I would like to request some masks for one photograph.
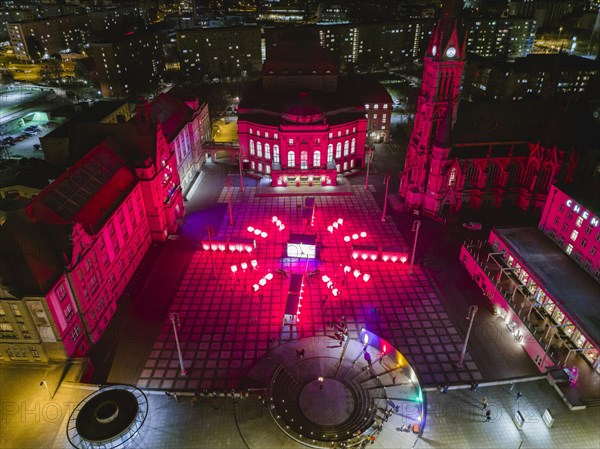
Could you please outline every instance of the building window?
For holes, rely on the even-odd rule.
[[[257,142],[257,157],[262,158],[262,144],[261,142]]]
[[[278,145],[274,145],[273,150],[273,163],[279,164],[280,162],[280,158],[279,147]]]
[[[560,213],[564,212],[564,206],[560,205],[562,206],[559,206],[558,210],[559,212]]]
[[[344,156],[348,156],[349,154],[349,143],[350,142],[346,141],[344,143]]]
[[[592,247],[590,250],[590,255],[594,256],[596,254],[597,250],[597,248],[596,247]]]
[[[570,236],[570,238],[572,241],[576,241],[578,236],[578,232],[577,230],[573,230]]]
[[[250,154],[253,155],[255,154],[254,140],[250,140]]]
[[[321,166],[321,155],[320,151],[316,150],[313,154],[313,165],[316,169],[317,168]]]
[[[21,317],[22,315],[21,311],[18,305],[14,304],[11,304],[11,306],[12,312],[15,317]]]
[[[304,170],[307,169],[308,169],[308,152],[306,151],[302,151],[301,154],[301,161],[300,159],[301,164],[300,168]]]
[[[295,167],[295,155],[294,151],[290,151],[289,150],[287,159],[288,165],[287,163],[288,167]]]
[[[341,142],[338,142],[336,146],[336,156],[335,154],[336,159],[341,158],[342,145]]]
[[[251,161],[251,168],[253,171],[257,168],[256,167],[255,161]]]
[[[582,216],[579,216],[576,221],[576,225],[577,227],[581,227],[582,224],[584,219],[583,218]]]
[[[555,225],[558,225],[560,221],[560,219],[557,215],[557,217],[555,217],[554,222]]]
[[[263,171],[263,165],[260,161],[258,164],[258,172],[262,173]]]
[[[568,244],[566,249],[566,253],[570,255],[571,254],[573,249],[573,245],[572,244]]]
[[[79,326],[77,326],[79,325],[75,326],[71,334],[73,343],[75,343],[78,339],[81,334],[81,330]]]
[[[289,138],[288,141],[288,145],[294,145],[294,140],[293,138]]]
[[[586,239],[582,239],[582,242],[581,240],[580,244],[583,249],[587,244],[587,240]]]
[[[356,140],[355,138],[352,138],[351,143],[351,154],[355,154]]]
[[[328,163],[333,162],[333,145],[331,144],[328,145],[327,156],[327,161]]]
[[[562,229],[563,232],[566,232],[568,228],[568,225],[567,224],[563,224]]]
[[[71,304],[67,304],[63,311],[65,318],[65,319],[68,323],[72,318],[73,316],[73,312]]]
[[[271,169],[270,165],[265,165],[265,169],[267,174],[270,174],[271,173]]]
[[[270,145],[269,143],[265,143],[265,159],[269,160],[271,158],[271,154]]]
[[[62,301],[66,296],[66,289],[63,287],[65,286],[61,284],[55,289],[55,293],[59,300]]]

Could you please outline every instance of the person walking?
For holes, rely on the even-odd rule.
[[[483,410],[486,410],[488,406],[488,401],[487,397],[484,396],[482,400],[482,406]]]
[[[491,411],[488,409],[486,412],[486,417],[485,422],[489,422],[491,419]]]
[[[518,392],[516,396],[516,398],[515,402],[518,403],[522,396],[522,393],[520,392]]]

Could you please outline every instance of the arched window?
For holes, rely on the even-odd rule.
[[[478,166],[474,164],[471,164],[466,171],[465,176],[465,186],[468,187],[478,187],[478,182],[480,174],[480,170]]]
[[[257,157],[263,158],[262,157],[262,144],[261,142],[257,142]]]
[[[280,162],[280,158],[279,147],[276,143],[273,148],[274,153],[273,156],[273,163],[279,164]]]
[[[255,154],[255,150],[254,141],[252,140],[250,140],[250,154],[253,155]]]
[[[352,138],[351,143],[351,154],[355,154],[356,146],[356,139],[354,138]]]
[[[327,156],[327,162],[333,162],[333,145],[331,144],[328,145]]]
[[[288,167],[295,167],[295,155],[294,151],[290,151],[288,152],[287,163]]]
[[[452,168],[449,174],[448,181],[448,186],[455,186],[456,182],[456,168]]]
[[[487,186],[491,187],[495,187],[499,185],[501,172],[501,167],[497,164],[493,163],[488,166]]]
[[[521,172],[521,165],[517,163],[513,163],[509,165],[507,170],[508,174],[507,185],[512,186],[517,185],[518,183]]]
[[[528,189],[532,187],[531,185],[533,178],[534,175],[537,170],[536,162],[532,162],[528,165],[527,169],[523,183],[523,186]]]
[[[336,159],[341,157],[341,152],[342,146],[341,142],[338,142],[336,146],[336,156],[335,154]]]
[[[271,157],[270,145],[269,143],[265,143],[265,157],[266,159],[270,159]]]
[[[302,151],[301,154],[301,169],[308,169],[308,152],[306,151]]]
[[[317,168],[321,166],[321,154],[319,150],[315,150],[313,154],[313,165],[316,169]]]
[[[349,154],[349,141],[346,140],[344,143],[344,156],[348,156]]]
[[[547,192],[549,188],[551,180],[553,176],[553,171],[552,167],[548,165],[543,170],[537,181],[536,191],[541,192]]]

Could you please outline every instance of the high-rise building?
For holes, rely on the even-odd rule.
[[[500,59],[512,59],[518,57],[524,57],[531,52],[535,38],[537,28],[536,21],[532,19],[508,18],[473,18],[465,21],[467,29],[467,50],[480,56],[487,57],[492,57]]]
[[[146,31],[136,32],[130,31],[118,38],[95,42],[90,47],[90,53],[95,62],[102,96],[106,98],[124,98],[151,93],[159,87],[164,75],[165,68],[163,44],[166,38],[162,31]]]
[[[474,99],[507,100],[519,100],[527,98],[586,98],[591,99],[598,97],[600,90],[598,75],[600,68],[598,61],[576,56],[571,56],[565,53],[557,54],[535,54],[529,55],[525,58],[517,58],[513,62],[470,56],[465,75],[463,90],[465,97]]]
[[[257,27],[247,27],[217,28],[202,28],[177,32],[177,45],[180,57],[181,73],[186,77],[194,77],[206,75],[213,76],[237,76],[248,73],[257,73],[261,66],[261,30]]]

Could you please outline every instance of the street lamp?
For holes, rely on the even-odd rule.
[[[383,210],[382,215],[381,221],[384,222],[386,221],[385,215],[386,217],[387,202],[389,186],[390,176],[389,174],[388,174],[384,176],[384,183],[386,187],[385,193]]]
[[[413,267],[418,237],[419,231],[421,225],[421,221],[416,219],[413,223],[412,231],[415,232],[415,235],[410,263],[409,274],[412,275],[413,271]]]
[[[240,192],[244,192],[243,177],[243,163],[241,149],[240,147],[239,154],[239,158],[238,156],[239,161],[240,185]]]
[[[461,369],[464,358],[469,338],[474,320],[475,315],[478,310],[478,306],[470,306],[466,319],[470,321],[467,333],[463,347],[457,366],[457,367]]]
[[[53,399],[53,396],[50,391],[46,380],[45,379],[40,382],[40,386],[44,385],[51,399]]]
[[[180,371],[182,376],[187,376],[187,372],[184,366],[180,345],[178,337],[177,329],[180,325],[179,317],[177,313],[170,313],[169,317],[172,323],[178,355],[180,366]]]
[[[367,164],[367,169],[365,186],[365,190],[368,190],[368,182],[369,178],[370,164],[373,158],[374,152],[374,147],[370,147],[365,150],[366,154]]]

